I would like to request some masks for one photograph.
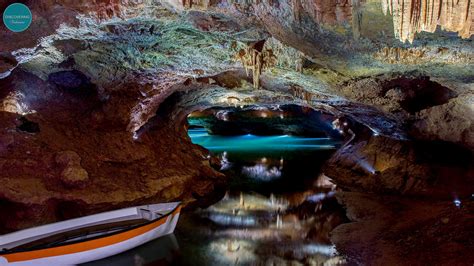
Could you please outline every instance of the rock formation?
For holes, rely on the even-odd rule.
[[[73,217],[107,209],[111,209],[147,202],[167,201],[179,199],[191,203],[197,198],[213,192],[221,181],[215,178],[223,176],[212,169],[207,158],[208,153],[201,148],[190,143],[182,128],[184,120],[175,125],[170,121],[166,110],[154,117],[145,130],[140,131],[135,140],[127,128],[132,104],[126,99],[132,99],[125,86],[110,97],[108,103],[102,101],[82,83],[60,82],[64,74],[57,74],[48,81],[44,81],[31,74],[16,70],[8,78],[0,80],[1,95],[17,92],[16,104],[0,111],[0,161],[2,189],[0,191],[1,217],[9,217],[0,221],[0,231],[16,229]],[[22,206],[12,210],[7,206]],[[195,189],[188,190],[190,182]],[[31,110],[26,112],[16,106]],[[27,214],[30,219],[21,219]],[[109,106],[113,102],[122,104]]]
[[[236,56],[241,62],[248,76],[250,70],[252,70],[253,86],[256,90],[260,88],[260,76],[264,70],[273,66],[276,64],[276,58],[273,53],[271,49],[264,48],[265,41],[261,41],[250,45],[245,49],[241,49]]]
[[[443,217],[444,210],[452,218],[450,189],[461,191],[463,196],[472,188],[472,152],[474,148],[474,52],[472,42],[435,29],[438,25],[467,39],[473,32],[472,0],[382,1],[385,11],[394,17],[384,16],[379,1],[318,0],[226,1],[155,0],[57,1],[26,1],[34,15],[34,22],[26,32],[15,34],[1,26],[0,39],[9,41],[0,43],[0,217],[10,217],[0,221],[0,230],[8,231],[110,209],[160,201],[181,200],[191,204],[219,190],[226,179],[212,167],[217,163],[206,150],[191,143],[186,133],[186,116],[192,112],[212,107],[233,108],[295,104],[343,119],[351,124],[355,137],[329,160],[325,174],[342,188],[363,193],[371,192],[375,202],[381,194],[391,194],[392,203],[384,207],[402,206],[409,210],[409,204],[400,198],[408,197],[421,207],[420,196],[440,208],[427,220]],[[446,250],[453,246],[461,253],[473,246],[471,242],[438,249],[441,253],[432,255],[447,263]],[[362,197],[349,193],[343,202],[350,211],[365,202]],[[368,242],[382,235],[384,240],[398,243],[396,231],[390,237],[382,233],[387,223],[382,223]],[[385,209],[380,216],[349,215],[355,220],[397,218]],[[447,232],[435,224],[422,221],[422,230],[432,232]],[[412,41],[420,30],[434,33],[421,35],[423,41],[403,45],[396,39]],[[339,230],[350,239],[358,239],[358,231],[345,230]],[[457,221],[452,228],[460,232],[467,231]],[[414,258],[415,249],[409,249],[407,257]],[[377,262],[376,258],[368,256],[366,262]],[[464,185],[449,183],[450,177]],[[469,218],[462,208],[463,222]],[[406,243],[421,243],[405,238]],[[382,255],[394,255],[391,249]],[[0,4],[1,9],[12,1]]]
[[[471,0],[382,0],[382,7],[385,14],[389,13],[393,16],[395,36],[402,41],[408,41],[412,43],[416,34],[422,31],[431,32],[435,32],[438,26],[445,30],[456,32],[463,38],[469,38],[474,32],[474,8]]]

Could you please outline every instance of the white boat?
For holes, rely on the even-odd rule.
[[[155,239],[173,232],[175,228],[180,214],[181,206],[179,202],[139,206],[111,211],[41,226],[27,229],[0,236],[0,265],[33,265],[37,266],[44,265],[75,265],[101,259],[115,255],[134,248]]]

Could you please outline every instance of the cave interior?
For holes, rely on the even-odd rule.
[[[474,264],[474,39],[474,4],[469,0],[182,0],[78,0],[0,0],[0,11],[16,1],[30,7],[34,20],[24,32],[13,32],[0,25],[0,234],[139,204],[180,201],[186,206],[175,233],[179,248],[168,238],[149,244],[136,254],[147,263],[159,260],[146,257],[157,249],[172,250],[160,263],[190,265],[285,265],[296,263],[307,265],[468,265]],[[97,265],[129,264],[135,253],[126,253]]]

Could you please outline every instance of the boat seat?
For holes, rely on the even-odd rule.
[[[149,221],[154,220],[160,218],[166,215],[168,213],[163,213],[156,211],[152,211],[148,209],[142,208],[139,209],[142,219],[151,220]]]

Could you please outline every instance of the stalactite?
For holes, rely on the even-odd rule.
[[[252,71],[253,81],[253,85],[255,89],[260,88],[260,77],[264,69],[272,67],[276,64],[276,58],[271,49],[263,49],[264,42],[257,42],[257,43],[250,45],[245,49],[242,49],[238,52],[237,57],[241,62],[246,72],[248,77],[250,70]]]
[[[196,8],[207,10],[211,5],[210,1],[206,0],[181,0],[182,5],[184,9],[190,9],[194,7],[198,7]]]
[[[473,15],[474,11],[472,0],[381,0],[384,14],[390,13],[393,17],[395,36],[402,41],[406,41],[413,42],[416,33],[423,31],[430,32],[434,32],[439,24],[443,30],[457,32],[463,38],[468,38],[474,34],[474,19]]]
[[[313,94],[312,93],[305,90],[300,86],[295,84],[291,85],[290,86],[290,90],[293,96],[297,98],[301,99],[308,103],[310,103],[311,102],[313,98]]]
[[[362,13],[360,7],[360,0],[352,0],[352,27],[353,37],[356,41],[357,40],[360,38],[361,27]]]
[[[413,48],[404,49],[397,47],[384,47],[374,55],[375,58],[386,62],[391,64],[402,63],[416,63],[421,61],[425,55],[426,51],[425,49]]]
[[[189,9],[192,8],[193,4],[193,0],[182,0],[182,4],[185,9]]]
[[[301,20],[302,6],[300,0],[292,0],[292,1],[293,17],[296,22],[300,22]]]

